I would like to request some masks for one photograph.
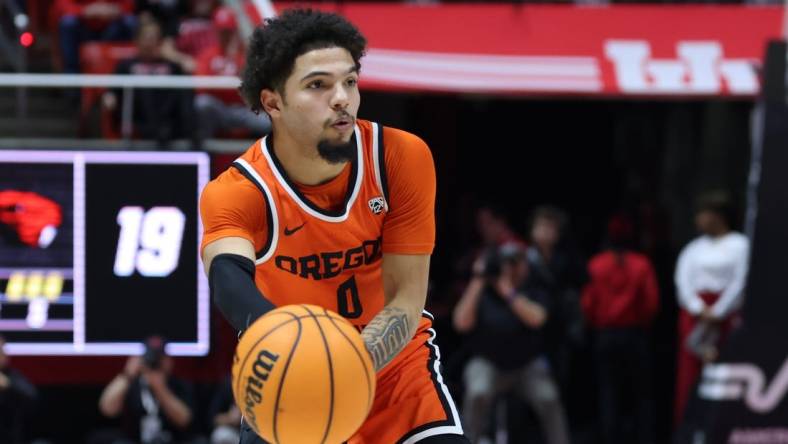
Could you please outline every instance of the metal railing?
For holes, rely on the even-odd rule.
[[[0,73],[0,87],[15,87],[21,90],[29,88],[118,88],[123,90],[121,117],[121,137],[128,142],[132,137],[132,125],[134,90],[139,88],[152,89],[236,89],[241,82],[237,77],[229,76],[169,76],[147,75],[116,75],[62,74],[36,74],[30,73],[10,74]]]

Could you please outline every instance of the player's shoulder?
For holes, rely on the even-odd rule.
[[[362,133],[373,133],[373,125],[377,125],[378,131],[382,131],[382,139],[386,148],[392,147],[410,149],[428,149],[426,143],[418,136],[410,132],[378,123],[374,123],[366,120],[358,119],[357,124]]]
[[[239,161],[253,167],[263,160],[262,150],[260,148],[260,144],[262,143],[262,139],[256,141],[233,162],[233,165],[228,166],[228,168],[217,176],[211,183],[219,184],[223,186],[237,184],[246,185],[250,182],[241,171],[234,165],[240,162]]]
[[[425,179],[434,177],[434,160],[429,146],[419,137],[406,131],[394,128],[384,128],[383,138],[384,152],[384,160],[389,181],[401,178],[408,182],[414,180],[419,181],[419,177],[423,175]]]
[[[203,205],[207,204],[223,206],[231,206],[235,203],[249,203],[250,201],[264,201],[262,194],[255,184],[238,169],[234,166],[230,166],[206,185],[201,194],[201,201]],[[254,151],[260,151],[256,148],[260,142],[256,142],[252,147],[239,157],[249,163],[253,163],[257,161]]]
[[[417,135],[401,129],[390,127],[383,127],[383,140],[386,147],[396,147],[397,149],[414,150],[429,150],[429,148],[425,141]]]
[[[231,207],[240,204],[248,204],[255,201],[264,201],[263,197],[260,192],[252,182],[241,174],[236,168],[229,168],[207,184],[201,193],[201,206],[205,207],[209,206],[214,207]]]
[[[207,183],[205,190],[225,190],[230,191],[237,187],[245,187],[250,182],[235,166],[231,166]]]
[[[382,126],[383,137],[382,137],[386,162],[390,167],[397,164],[407,165],[409,170],[425,166],[433,163],[432,153],[427,143],[420,137],[410,132],[398,128]]]

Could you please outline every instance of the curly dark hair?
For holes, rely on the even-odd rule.
[[[282,95],[285,82],[292,72],[297,57],[311,50],[334,47],[344,48],[349,51],[358,69],[366,48],[366,39],[354,25],[339,15],[310,9],[291,9],[276,18],[266,20],[265,25],[257,27],[250,39],[247,54],[245,68],[241,77],[242,82],[238,92],[254,112],[258,113],[262,108],[260,101],[260,92],[264,89],[276,90]]]

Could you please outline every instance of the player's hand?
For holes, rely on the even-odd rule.
[[[127,361],[124,371],[125,375],[131,379],[136,378],[141,373],[142,365],[142,358],[139,356],[131,356]]]
[[[0,372],[0,390],[3,391],[9,388],[10,386],[10,380],[4,373]]]

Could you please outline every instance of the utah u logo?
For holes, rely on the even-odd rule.
[[[751,60],[726,57],[721,43],[717,41],[679,41],[676,45],[676,58],[658,58],[653,56],[650,42],[642,40],[606,40],[605,45],[605,54],[613,64],[619,86],[624,93],[660,93],[665,92],[694,94],[705,94],[722,92],[725,86],[730,94],[755,94],[759,86],[758,76]]]
[[[369,200],[368,204],[372,212],[377,215],[381,213],[386,210],[386,204],[385,200],[381,197],[376,197]]]

